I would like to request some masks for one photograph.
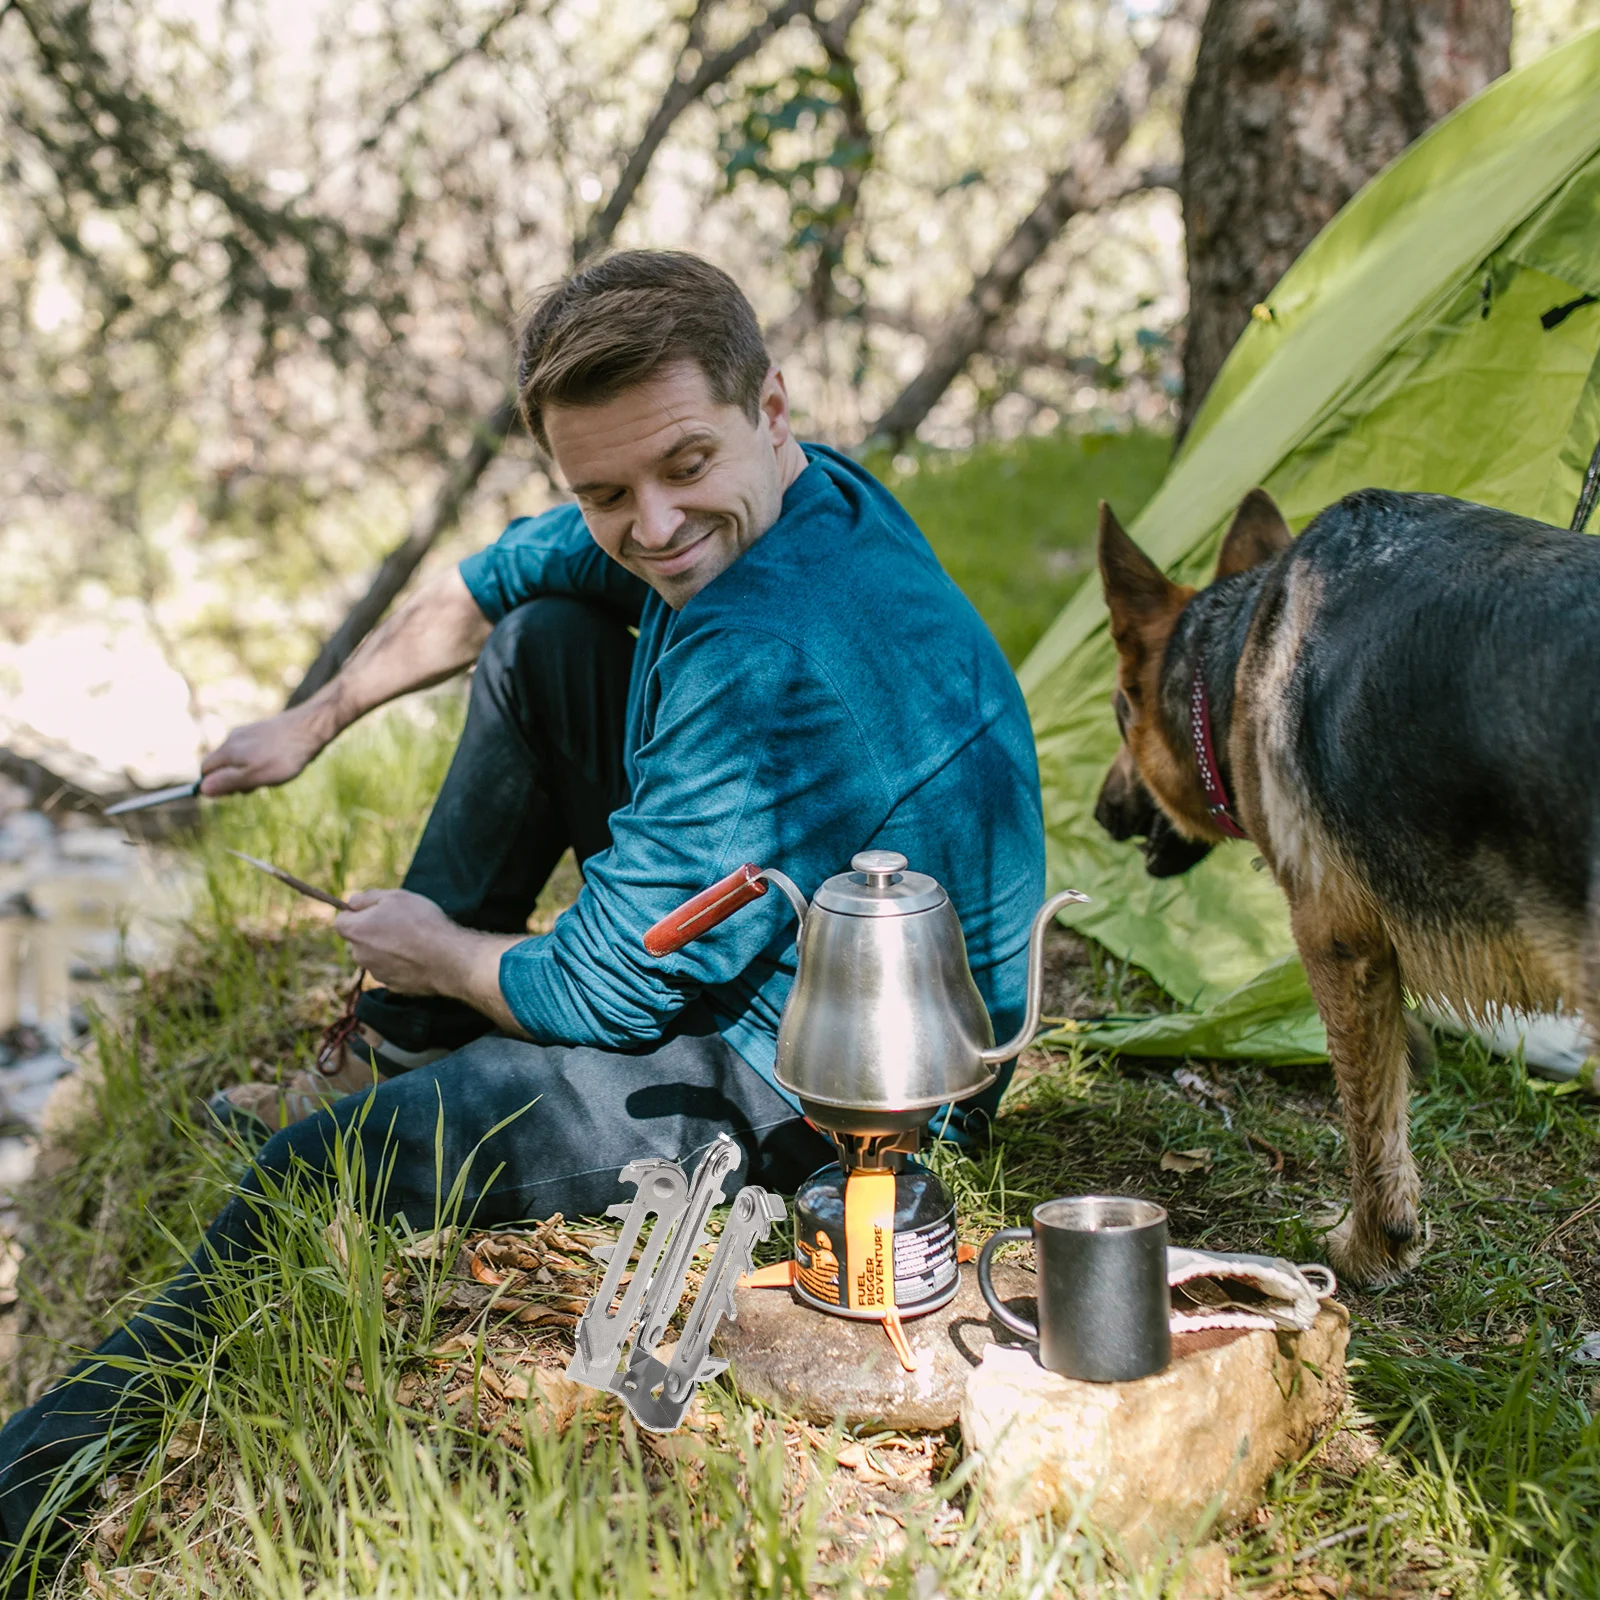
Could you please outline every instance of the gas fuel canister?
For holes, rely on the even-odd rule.
[[[959,1284],[954,1204],[946,1188],[928,1168],[908,1159],[898,1172],[854,1170],[848,1176],[837,1162],[817,1171],[801,1186],[795,1199],[796,1291],[805,1302],[833,1314],[879,1321],[892,1309],[905,1319],[935,1311],[953,1299]]]

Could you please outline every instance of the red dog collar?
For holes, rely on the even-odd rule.
[[[1203,652],[1195,666],[1191,689],[1191,726],[1195,757],[1204,788],[1208,810],[1216,826],[1229,837],[1245,840],[1248,836],[1233,816],[1230,798],[1222,782],[1213,744],[1208,701],[1203,677],[1204,657]]]

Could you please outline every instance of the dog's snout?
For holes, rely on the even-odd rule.
[[[1142,837],[1147,874],[1159,878],[1175,876],[1191,869],[1210,852],[1211,845],[1184,837],[1163,813],[1141,779],[1127,745],[1122,747],[1107,773],[1095,805],[1094,816],[1097,823],[1117,842]]]
[[[1128,748],[1123,746],[1106,774],[1094,810],[1095,821],[1114,839],[1121,842],[1137,836],[1147,835],[1157,813],[1155,803],[1140,779]]]

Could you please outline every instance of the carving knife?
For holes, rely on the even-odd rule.
[[[200,793],[202,779],[198,778],[193,781],[130,798],[104,809],[102,814],[108,818],[165,805],[179,800],[197,797]]]

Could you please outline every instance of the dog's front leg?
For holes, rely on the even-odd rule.
[[[1401,979],[1395,949],[1380,925],[1357,912],[1336,912],[1323,900],[1294,907],[1294,933],[1327,1033],[1330,1058],[1343,1105],[1350,1154],[1352,1210],[1327,1239],[1330,1260],[1343,1277],[1375,1287],[1401,1278],[1420,1252],[1417,1176],[1408,1141],[1408,1065]]]

